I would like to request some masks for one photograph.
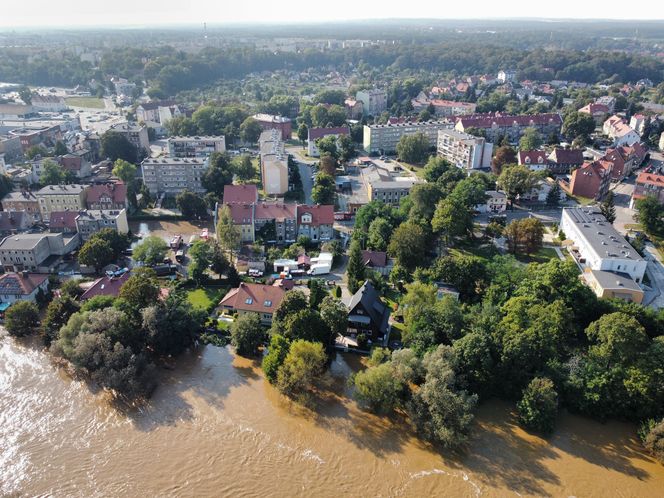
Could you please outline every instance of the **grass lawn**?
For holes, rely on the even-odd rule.
[[[214,288],[198,288],[187,292],[187,299],[194,308],[204,310],[214,303],[218,303],[221,298],[222,289]]]
[[[418,176],[418,177],[423,178],[424,172],[424,166],[426,165],[418,165],[401,161],[399,161],[399,165],[400,163],[404,168],[409,170]]]
[[[524,263],[545,263],[552,259],[559,259],[558,255],[554,248],[546,247],[541,247],[536,253],[528,255],[516,255],[516,259]]]
[[[66,99],[67,104],[74,107],[92,108],[99,109],[104,109],[105,105],[103,99],[95,97],[71,97]]]
[[[578,203],[583,206],[586,206],[594,203],[597,202],[593,199],[580,196],[575,196],[570,194],[566,194],[573,199]]]
[[[450,255],[455,255],[476,256],[484,260],[488,260],[500,253],[491,243],[486,245],[479,246],[477,245],[460,245],[450,249],[449,250]]]
[[[644,231],[642,225],[638,223],[633,223],[631,224],[626,224],[624,225],[625,229],[630,230],[640,231]]]

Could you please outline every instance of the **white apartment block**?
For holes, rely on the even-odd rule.
[[[648,264],[602,214],[593,208],[563,208],[560,229],[564,232],[566,237],[574,242],[572,250],[576,249],[583,260],[579,261],[593,270],[615,272],[627,274],[637,283],[641,283]]]
[[[377,116],[387,110],[387,93],[385,90],[377,89],[366,90],[358,91],[356,95],[356,100],[361,101],[363,105],[363,114],[371,116]]]
[[[209,158],[181,158],[166,156],[167,157],[147,158],[141,164],[143,181],[151,194],[156,195],[164,194],[168,196],[175,196],[185,190],[201,194],[206,193],[202,183],[202,178],[209,165]]]
[[[263,131],[259,139],[260,157],[260,163],[262,183],[266,194],[271,195],[283,195],[288,189],[288,155],[285,151],[284,143],[281,139],[281,134],[280,130],[274,129]]]
[[[110,228],[121,234],[127,234],[129,230],[128,222],[125,208],[121,210],[91,210],[81,211],[75,219],[77,231],[83,242],[87,241],[94,233],[106,228]]]
[[[215,152],[224,153],[226,148],[224,135],[219,136],[182,136],[170,137],[167,141],[168,145],[169,155],[173,157],[185,158],[200,157],[206,157]]]
[[[140,151],[143,150],[149,153],[150,149],[148,132],[147,127],[136,124],[127,123],[110,126],[109,131],[117,132],[121,134]]]
[[[392,153],[396,152],[396,147],[399,141],[403,136],[410,135],[420,132],[424,133],[429,140],[430,147],[434,148],[437,146],[439,130],[453,129],[454,123],[445,120],[441,121],[409,122],[379,125],[364,125],[363,145],[364,149],[367,153]]]
[[[437,154],[456,166],[466,170],[490,168],[493,144],[487,142],[485,138],[481,137],[477,137],[452,129],[438,131]]]

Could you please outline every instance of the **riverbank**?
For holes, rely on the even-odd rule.
[[[125,416],[111,408],[104,399],[54,367],[45,353],[3,335],[0,339],[0,441],[0,492],[31,495],[78,496],[257,496],[429,496],[612,496],[657,497],[664,488],[664,467],[652,460],[637,443],[634,426],[615,422],[604,424],[564,413],[559,418],[557,430],[549,441],[527,434],[517,426],[509,404],[492,400],[479,407],[476,426],[465,454],[439,454],[413,436],[405,426],[361,411],[347,395],[345,377],[359,366],[356,356],[337,355],[332,367],[337,393],[319,401],[317,413],[291,404],[264,380],[257,362],[234,356],[228,349],[205,346],[183,356],[173,370],[160,372],[160,385],[147,407]]]

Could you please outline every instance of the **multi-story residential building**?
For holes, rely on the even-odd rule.
[[[660,136],[659,144],[658,144],[660,151],[664,151],[664,132],[662,132],[662,133]]]
[[[361,101],[351,98],[347,98],[344,103],[347,113],[347,117],[350,119],[361,119],[363,112],[363,104]]]
[[[11,130],[8,132],[9,136],[18,137],[21,143],[22,151],[25,152],[31,147],[37,145],[43,145],[46,147],[54,147],[57,141],[62,140],[62,131],[60,125],[56,125],[52,126],[32,127],[27,126],[20,128]]]
[[[297,236],[297,205],[293,203],[267,202],[258,202],[254,208],[254,222],[255,238],[261,238],[267,242],[275,243],[279,244],[296,242]]]
[[[634,130],[640,135],[644,134],[646,127],[649,123],[649,117],[642,114],[634,114],[630,119],[629,126]]]
[[[614,115],[606,120],[603,125],[603,133],[613,140],[614,146],[618,146],[623,145],[630,146],[640,141],[640,135],[627,124],[620,116]]]
[[[160,195],[175,196],[185,190],[201,194],[205,193],[205,189],[202,184],[202,178],[209,165],[209,158],[181,158],[166,156],[154,158],[146,158],[141,164],[142,177],[145,185],[152,195]]]
[[[228,208],[234,224],[240,230],[240,239],[242,243],[253,243],[255,239],[254,215],[255,205],[254,203],[225,203],[224,206]]]
[[[541,150],[520,150],[517,155],[517,164],[526,166],[533,171],[543,171],[548,169],[548,159],[545,151]]]
[[[31,98],[31,105],[35,111],[60,112],[67,111],[69,108],[64,98],[60,96],[50,95],[33,94]]]
[[[44,272],[49,272],[58,261],[58,257],[69,253],[78,247],[80,241],[78,235],[66,237],[61,233],[41,233],[33,234],[23,233],[4,238],[0,243],[0,261],[6,272],[20,272],[24,270]]]
[[[350,134],[350,129],[346,126],[341,127],[323,128],[308,128],[308,138],[307,142],[308,146],[308,155],[312,157],[319,157],[319,151],[316,142],[319,139],[329,136],[333,136],[337,138],[340,136]]]
[[[611,168],[611,174],[612,180],[619,181],[630,175],[632,171],[638,167],[643,161],[647,153],[647,147],[637,142],[630,146],[618,146],[614,148],[607,149],[606,153],[598,160],[606,169],[610,164]]]
[[[120,210],[128,208],[127,191],[127,186],[122,182],[110,182],[103,184],[96,184],[89,187],[86,197],[86,207],[90,210]]]
[[[437,145],[439,130],[448,129],[452,129],[454,124],[446,120],[440,121],[416,122],[408,122],[377,125],[364,125],[363,145],[364,149],[367,153],[392,153],[396,152],[396,147],[399,141],[403,136],[412,135],[416,133],[421,132],[425,134],[429,140],[430,145],[433,150]]]
[[[14,212],[24,212],[28,214],[31,223],[40,222],[42,219],[39,201],[34,193],[25,190],[23,191],[16,191],[8,193],[2,200],[2,207],[3,211]]]
[[[148,131],[147,126],[133,123],[126,123],[113,125],[109,128],[109,131],[117,132],[122,135],[140,151],[144,151],[149,154],[150,149]]]
[[[579,263],[593,270],[613,272],[626,274],[637,283],[641,283],[646,269],[647,263],[638,253],[600,212],[595,208],[576,208],[563,208],[560,225],[560,229],[565,233],[566,237],[575,244],[570,248]]]
[[[50,213],[49,224],[49,232],[54,233],[61,233],[67,236],[71,236],[77,233],[76,218],[80,213],[77,211],[53,211]]]
[[[356,93],[356,100],[361,101],[363,105],[363,111],[364,115],[373,116],[377,116],[387,110],[387,94],[386,90],[380,89],[372,89],[368,90],[361,90]]]
[[[129,228],[125,209],[117,211],[117,210],[104,211],[98,210],[88,210],[79,212],[75,219],[77,231],[83,242],[89,239],[95,233],[103,229],[110,228],[121,234],[128,234]]]
[[[49,284],[49,276],[45,274],[28,273],[28,272],[15,273],[6,273],[0,276],[0,302],[6,306],[14,303],[18,301],[23,301],[36,302],[37,297],[40,292],[44,295],[47,293]]]
[[[608,106],[603,104],[597,103],[591,103],[579,109],[578,113],[583,113],[592,116],[596,124],[598,125],[604,122],[606,116],[610,111]]]
[[[501,213],[506,211],[507,207],[507,197],[504,192],[492,190],[485,191],[486,201],[481,204],[475,205],[475,210],[481,213]]]
[[[36,196],[39,202],[40,211],[43,220],[49,219],[51,211],[78,211],[85,208],[86,193],[89,187],[85,185],[71,184],[73,185],[50,185],[43,188],[36,192]]]
[[[16,136],[0,135],[0,155],[4,155],[4,159],[6,163],[12,163],[17,160],[23,157],[23,150],[20,137]]]
[[[427,109],[431,106],[434,110],[434,114],[439,117],[448,117],[471,114],[475,113],[476,108],[476,104],[472,103],[439,99],[430,99],[422,91],[416,98],[411,100],[413,110],[417,112]]]
[[[596,99],[595,103],[598,104],[605,105],[608,109],[607,113],[608,112],[610,113],[614,112],[616,102],[616,98],[612,96],[602,96]]]
[[[258,202],[258,190],[255,184],[243,184],[241,185],[225,185],[224,187],[223,200],[224,204],[252,204]]]
[[[559,174],[567,174],[574,168],[582,166],[584,162],[583,155],[583,151],[580,149],[566,149],[555,147],[548,157],[548,168],[552,173]]]
[[[135,83],[131,82],[124,78],[112,78],[112,82],[114,85],[115,92],[117,96],[133,97],[134,92],[137,87]]]
[[[91,162],[85,158],[88,151],[81,150],[74,153],[69,153],[58,157],[57,160],[60,165],[78,179],[88,178],[92,173]]]
[[[28,213],[21,211],[16,212],[12,211],[0,211],[0,235],[2,237],[21,232],[27,230],[33,223]]]
[[[610,186],[611,178],[611,168],[607,169],[597,161],[585,164],[572,172],[571,180],[569,184],[564,181],[560,183],[561,187],[570,194],[575,196],[579,196],[591,199],[600,200],[606,195]]]
[[[171,100],[166,100],[162,101],[156,101],[139,104],[136,108],[136,118],[138,122],[166,124],[161,122],[160,110],[164,108],[170,109],[177,106],[176,102]],[[174,114],[181,114],[179,111]]]
[[[324,242],[334,239],[333,223],[334,225],[334,206],[330,205],[297,205],[297,220],[298,236],[305,236],[314,242]]]
[[[456,166],[467,170],[478,169],[490,169],[493,144],[487,142],[484,138],[471,135],[451,129],[449,130],[438,130],[437,154]]]
[[[637,200],[639,200],[649,196],[655,197],[660,203],[664,204],[664,175],[645,172],[638,173],[630,203],[630,209],[634,209]]]
[[[497,80],[502,83],[510,82],[514,80],[516,76],[516,71],[509,69],[505,70],[500,70],[497,75]]]
[[[405,176],[397,172],[391,172],[379,167],[373,165],[362,169],[362,176],[368,192],[368,197],[370,201],[379,200],[386,204],[398,207],[402,198],[407,196],[414,185],[423,181],[414,176]]]
[[[223,153],[226,149],[224,135],[218,136],[180,136],[168,138],[167,142],[170,156],[183,158],[200,157],[206,157],[215,152]]]
[[[292,135],[292,127],[291,120],[286,117],[267,114],[260,113],[252,116],[252,118],[256,120],[264,131],[271,130],[276,130],[279,132],[281,140],[285,141],[291,139]]]
[[[472,128],[478,130],[483,131],[487,140],[493,143],[499,138],[506,137],[509,141],[514,143],[519,140],[527,128],[535,128],[543,137],[547,137],[553,133],[560,134],[562,125],[562,119],[560,114],[554,113],[530,115],[503,115],[499,113],[493,114],[481,114],[469,116],[463,116],[457,120],[455,127],[458,131],[465,132]]]
[[[283,195],[288,189],[288,155],[285,150],[284,143],[278,130],[273,129],[262,132],[259,140],[261,177],[264,190],[269,195]]]

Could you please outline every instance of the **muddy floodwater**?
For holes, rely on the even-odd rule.
[[[467,450],[459,455],[437,452],[417,440],[404,425],[364,413],[344,395],[344,377],[357,366],[357,358],[338,355],[331,370],[337,377],[337,395],[321,400],[316,414],[289,404],[265,382],[256,363],[232,355],[229,350],[207,346],[183,357],[174,370],[167,371],[148,407],[130,415],[121,414],[81,382],[73,381],[51,364],[48,355],[35,346],[0,335],[0,495],[32,496],[129,497],[143,496],[400,497],[447,496],[664,497],[664,468],[646,455],[636,441],[633,426],[615,422],[603,424],[563,413],[555,434],[549,441],[527,434],[516,426],[509,404],[493,401],[480,406],[475,431]]]

